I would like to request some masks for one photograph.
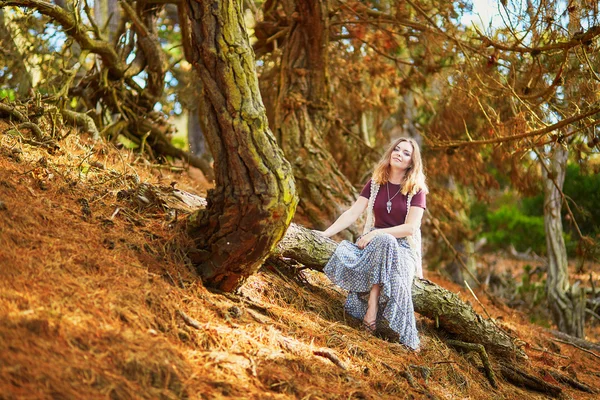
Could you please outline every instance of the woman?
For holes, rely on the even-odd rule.
[[[420,226],[426,203],[427,188],[418,144],[411,138],[400,138],[393,142],[382,157],[354,205],[340,216],[329,228],[321,233],[327,238],[349,227],[367,208],[368,214],[363,234],[354,245],[346,240],[340,243],[324,270],[331,281],[349,292],[345,307],[349,314],[363,320],[364,328],[373,333],[380,324],[387,324],[399,336],[398,341],[417,351],[419,344],[411,294],[412,282],[415,274],[422,278],[421,257]]]

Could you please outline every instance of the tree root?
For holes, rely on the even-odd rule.
[[[146,135],[148,144],[161,155],[174,157],[180,159],[201,170],[210,181],[214,178],[214,172],[206,160],[202,159],[172,145],[168,139],[166,133],[160,128],[158,124],[149,119],[141,119],[130,122],[129,129],[135,136],[141,138]]]
[[[44,135],[40,128],[37,124],[30,122],[24,122],[16,126],[17,130],[23,129],[27,129],[31,130],[38,141],[45,141]]]
[[[83,128],[84,130],[92,135],[93,140],[97,140],[101,137],[94,121],[90,116],[84,113],[81,113],[66,109],[60,109],[61,114],[67,123]]]
[[[8,114],[8,115],[13,117],[20,122],[24,122],[28,121],[28,118],[26,117],[20,112],[15,108],[8,105],[0,102],[0,116],[3,114]]]
[[[498,386],[495,374],[492,368],[487,354],[484,347],[480,344],[468,343],[456,340],[447,340],[447,343],[452,346],[464,348],[468,350],[474,351],[478,353],[482,362],[486,377],[490,383],[493,388],[498,388]]]
[[[179,315],[187,325],[193,328],[200,330],[202,330],[202,326],[201,326],[200,322],[192,318],[182,311],[180,310],[176,310]]]
[[[422,367],[411,365],[404,370],[399,370],[395,368],[384,362],[380,364],[393,373],[396,377],[400,377],[406,380],[411,388],[415,390],[419,393],[425,395],[429,399],[436,400],[439,398],[429,391],[426,386],[427,379],[424,375],[423,378],[425,381],[425,387],[419,384],[410,370],[412,368],[420,370],[422,375],[423,375]]]
[[[514,385],[523,387],[527,389],[534,390],[548,395],[555,398],[559,397],[563,390],[559,387],[548,383],[539,378],[527,373],[521,369],[513,365],[502,363],[500,363],[500,371],[504,379]]]
[[[585,392],[594,394],[598,392],[597,390],[582,383],[575,379],[563,374],[556,371],[546,370],[541,369],[539,372],[542,373],[546,372],[559,382],[566,384],[577,390]]]

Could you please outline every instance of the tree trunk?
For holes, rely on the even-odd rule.
[[[569,282],[567,256],[565,243],[563,237],[563,231],[561,215],[562,201],[561,193],[565,177],[568,152],[561,144],[557,144],[551,157],[550,162],[547,166],[548,171],[543,167],[544,203],[544,221],[547,245],[548,268],[546,285],[547,293],[547,298],[553,321],[561,332],[580,338],[584,335],[585,300],[582,293],[571,286]]]
[[[121,18],[120,8],[117,0],[94,0],[94,15],[95,21],[103,35],[105,35],[110,43],[115,43],[115,35],[117,34]]]
[[[216,188],[209,192],[207,209],[195,212],[189,219],[189,233],[195,240],[197,249],[189,254],[205,283],[225,291],[233,291],[248,276],[256,272],[268,255],[283,236],[293,216],[297,204],[294,181],[289,163],[285,160],[268,126],[265,110],[259,92],[253,51],[250,46],[239,2],[201,1],[187,0],[191,20],[192,62],[201,79],[206,100],[200,102],[201,111],[207,120],[205,135],[215,160],[214,164]]]
[[[212,167],[210,164],[211,158],[210,151],[207,146],[202,127],[200,117],[200,112],[198,108],[194,108],[192,109],[188,109],[188,121],[187,125],[188,131],[189,152],[202,162],[200,169],[208,181],[214,181],[214,172]]]
[[[307,0],[293,1],[289,0],[284,2],[284,10],[291,22],[281,58],[277,100],[275,106],[273,126],[277,139],[287,158],[292,163],[300,201],[298,214],[320,230],[330,225],[357,197],[355,189],[340,171],[334,159],[324,145],[324,138],[331,127],[331,95],[328,83],[327,63],[329,39],[329,0]]]
[[[31,75],[25,63],[25,59],[18,46],[14,41],[13,34],[5,22],[4,10],[0,8],[0,49],[1,47],[0,54],[5,61],[6,62],[12,59],[13,64],[10,70],[14,80],[10,86],[18,88],[16,90],[17,98],[23,98],[29,95],[29,92],[33,85]]]
[[[484,319],[474,311],[472,307],[463,301],[455,294],[427,280],[415,278],[412,289],[413,303],[416,312],[435,320],[440,327],[453,335],[460,340],[471,343],[479,343],[485,347],[487,352],[502,356],[512,356],[525,357],[523,351],[515,345],[512,338],[491,321]],[[272,257],[284,257],[291,258],[308,267],[321,271],[331,256],[337,246],[335,242],[300,226],[292,224],[278,246]]]

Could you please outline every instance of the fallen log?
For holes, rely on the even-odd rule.
[[[487,352],[504,357],[526,358],[525,354],[515,343],[513,338],[491,321],[483,318],[468,304],[462,300],[455,294],[427,280],[415,278],[412,290],[414,307],[416,312],[434,320],[439,327],[450,333],[461,341],[480,344],[484,346]],[[337,247],[337,243],[315,232],[292,223],[271,257],[278,257],[291,258],[309,268],[321,271]]]

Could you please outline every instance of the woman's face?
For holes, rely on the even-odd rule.
[[[391,167],[406,171],[410,168],[412,164],[412,160],[413,148],[411,143],[407,141],[402,141],[395,147],[391,154],[390,163]]]

